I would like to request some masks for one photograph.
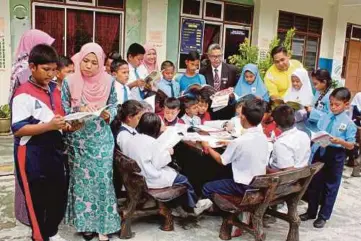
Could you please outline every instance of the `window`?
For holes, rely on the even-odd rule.
[[[292,41],[292,50],[293,58],[298,60],[309,70],[316,69],[317,67],[319,52],[319,48],[322,34],[323,20],[319,18],[307,16],[291,13],[280,11],[279,15],[278,30],[278,36],[282,42],[285,38],[286,33],[289,29],[294,28],[296,29],[296,33]]]
[[[251,34],[251,29],[253,14],[253,6],[248,6],[239,4],[229,3],[225,1],[215,0],[182,0],[181,5],[180,24],[181,22],[178,62],[178,69],[182,72],[185,68],[184,59],[189,50],[192,49],[199,51],[202,60],[207,57],[206,54],[209,46],[214,43],[217,43],[224,47],[224,59],[228,61],[228,57],[238,53],[238,48],[239,44],[244,42],[245,38],[250,38]],[[184,28],[184,20],[189,24],[194,20],[194,24],[188,25],[199,26],[198,35],[194,34],[196,30],[189,27]]]
[[[95,6],[95,0],[66,0],[67,3],[72,4],[82,5]]]
[[[108,7],[120,9],[124,9],[124,0],[97,0],[97,2],[98,6],[103,7]]]
[[[55,38],[54,46],[59,54],[64,54],[68,56],[72,56],[79,51],[82,45],[89,42],[96,42],[101,45],[105,53],[113,51],[123,52],[123,28],[124,15],[123,12],[112,10],[91,9],[84,6],[82,7],[75,7],[64,5],[60,5],[40,3],[33,3],[33,27],[45,31]]]

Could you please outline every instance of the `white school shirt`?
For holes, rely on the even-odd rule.
[[[273,147],[272,159],[270,165],[273,169],[282,169],[291,167],[300,168],[307,166],[310,157],[311,151],[311,143],[309,136],[305,132],[301,131],[295,127],[282,133],[276,140]]]
[[[122,125],[126,130],[121,130],[117,136],[117,143],[120,149],[120,150],[124,150],[123,149],[125,145],[130,139],[135,139],[133,138],[137,133],[137,131],[133,128],[124,123],[122,123]],[[132,134],[130,133],[134,133],[134,135]]]
[[[239,136],[242,135],[245,130],[242,126],[241,124],[241,120],[240,120],[239,116],[234,116],[236,117],[231,118],[230,122],[233,124],[233,128],[232,132],[235,136]],[[261,124],[260,124],[256,127],[261,131],[263,131],[263,128]]]
[[[149,136],[144,134],[137,134],[126,143],[123,150],[122,150],[125,155],[135,160],[141,169],[141,175],[145,177],[148,188],[163,188],[172,186],[177,175],[176,171],[167,165],[172,161],[170,153],[166,150],[160,151],[157,143],[155,138]],[[141,149],[139,143],[142,143]]]
[[[262,175],[266,174],[266,167],[268,163],[268,145],[267,138],[263,132],[257,127],[253,127],[248,129],[245,129],[243,135],[232,141],[227,147],[225,151],[221,156],[222,163],[225,165],[232,163],[233,178],[236,183],[240,183],[245,185],[249,185],[252,180],[255,176]]]
[[[131,91],[127,85],[124,85],[119,82],[117,81],[115,81],[115,90],[117,94],[118,105],[119,104],[123,104],[124,102],[124,86],[127,90],[128,96],[128,100],[134,99],[133,95]]]
[[[186,114],[184,114],[181,119],[183,120],[185,124],[193,126],[200,125],[201,125],[201,118],[195,115],[192,117],[190,117]]]
[[[137,67],[137,72],[139,76],[140,79],[144,79],[148,76],[148,72],[144,65],[139,65],[141,66]],[[128,84],[132,83],[133,82],[138,79],[135,74],[135,69],[131,64],[127,64],[129,65],[129,75]]]

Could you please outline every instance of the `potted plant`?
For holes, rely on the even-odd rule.
[[[9,133],[10,131],[10,126],[11,122],[10,119],[11,115],[10,106],[7,104],[0,106],[0,133]]]

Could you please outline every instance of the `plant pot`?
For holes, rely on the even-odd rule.
[[[0,133],[9,133],[10,131],[10,127],[11,121],[10,123],[10,118],[0,118]]]

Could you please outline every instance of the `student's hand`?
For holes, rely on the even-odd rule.
[[[145,81],[143,79],[139,79],[137,80],[136,81],[136,86],[140,88],[145,86]]]
[[[210,147],[209,143],[205,141],[202,141],[201,144],[203,148],[207,148]]]
[[[170,155],[173,155],[174,153],[174,149],[173,148],[169,148],[168,151]]]
[[[167,128],[167,126],[163,125],[162,124],[160,132],[163,133]]]
[[[310,106],[305,106],[305,108],[307,112],[311,112],[312,111],[312,107]]]
[[[216,144],[224,146],[228,146],[230,142],[228,141],[220,141],[216,143]]]
[[[109,121],[110,117],[110,114],[108,110],[103,110],[100,115],[100,117],[104,119],[105,121]]]
[[[229,121],[225,124],[225,125],[224,129],[229,132],[233,130],[235,126],[234,126],[233,122]]]
[[[335,137],[331,137],[330,140],[331,143],[336,144],[343,145],[343,141],[344,142],[342,139]]]
[[[80,107],[80,112],[94,112],[98,110],[98,107],[95,105],[88,105]]]
[[[64,117],[63,117],[59,115],[55,115],[55,117],[48,123],[49,125],[49,129],[52,130],[59,130],[64,128],[66,124]]]

